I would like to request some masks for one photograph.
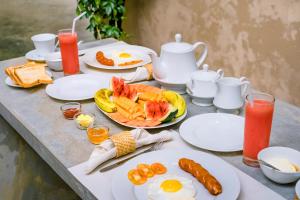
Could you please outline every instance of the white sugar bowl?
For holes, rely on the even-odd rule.
[[[209,66],[205,63],[202,70],[198,70],[192,73],[190,81],[187,84],[187,92],[192,98],[192,103],[202,106],[211,106],[214,98],[217,92],[217,88],[216,81],[223,77],[224,73],[222,69],[219,69],[216,71],[209,70]]]

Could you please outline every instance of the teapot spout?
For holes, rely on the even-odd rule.
[[[155,52],[149,52],[149,56],[150,56],[152,61],[153,71],[154,77],[159,78],[157,79],[162,79],[166,77],[166,74],[163,68],[163,63],[161,63],[160,58]]]

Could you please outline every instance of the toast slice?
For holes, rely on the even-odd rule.
[[[46,74],[45,66],[42,64],[36,64],[36,65],[17,68],[14,69],[14,73],[15,77],[14,78],[19,85],[25,88],[27,88],[35,86],[41,84],[45,84],[52,83],[52,80],[50,76]]]

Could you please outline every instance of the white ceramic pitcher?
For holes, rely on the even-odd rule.
[[[246,91],[250,84],[250,82],[244,77],[239,78],[229,77],[225,77],[220,79],[216,81],[218,89],[217,93],[214,99],[213,104],[217,107],[223,109],[238,109],[242,107],[244,103],[244,96]]]

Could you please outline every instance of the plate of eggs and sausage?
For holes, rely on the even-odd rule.
[[[148,56],[149,52],[153,52],[153,50],[145,47],[134,45],[123,45],[103,47],[95,50],[88,51],[82,58],[83,62],[89,66],[101,69],[116,70],[130,69],[145,65],[151,63],[151,59],[149,55]]]

